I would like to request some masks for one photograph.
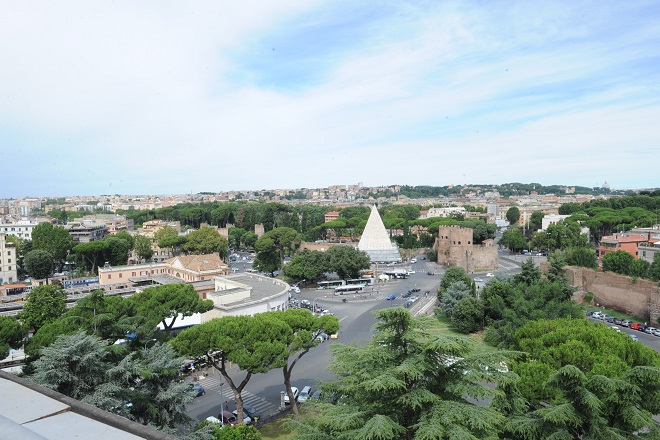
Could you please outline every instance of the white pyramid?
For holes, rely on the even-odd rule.
[[[358,249],[367,253],[372,262],[386,262],[401,261],[401,259],[398,248],[390,239],[375,204],[372,208],[372,209],[368,220],[358,245]]]

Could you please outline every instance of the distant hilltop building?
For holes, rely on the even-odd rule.
[[[386,229],[379,214],[375,204],[372,209],[368,220],[358,245],[358,250],[365,252],[369,256],[372,263],[379,262],[400,262],[401,258],[398,247],[391,241]]]
[[[610,185],[606,182],[608,181],[605,181],[601,188],[605,190],[610,190]]]

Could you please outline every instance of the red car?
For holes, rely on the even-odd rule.
[[[638,330],[640,325],[640,324],[636,322],[632,322],[634,323],[631,323],[629,328],[634,330]]]

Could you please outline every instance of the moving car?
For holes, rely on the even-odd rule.
[[[299,393],[299,391],[297,387],[291,387],[292,392],[295,401],[298,401]],[[284,401],[285,405],[290,403],[288,392],[285,389]]]
[[[478,282],[483,282],[485,281],[481,278],[477,278],[479,277],[473,279],[475,280],[473,281]]]
[[[486,277],[494,277],[494,274],[492,273],[488,273],[487,272]]]
[[[189,384],[189,390],[195,397],[199,397],[205,395],[205,389],[197,382],[193,382]]]

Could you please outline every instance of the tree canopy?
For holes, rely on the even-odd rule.
[[[27,294],[25,303],[19,315],[21,320],[25,326],[34,328],[36,330],[62,316],[66,309],[66,302],[67,296],[64,290],[60,286],[54,285],[42,285],[34,288]]]
[[[332,360],[329,368],[338,378],[322,384],[323,392],[330,397],[329,402],[314,403],[318,417],[290,421],[296,428],[295,438],[325,438],[365,440],[372,439],[452,438],[452,432],[464,438],[494,438],[506,419],[498,412],[487,405],[477,406],[469,397],[494,396],[499,392],[485,385],[485,381],[498,383],[503,375],[497,371],[497,365],[508,357],[504,352],[476,355],[471,353],[471,344],[468,339],[442,334],[431,336],[427,333],[431,318],[426,316],[415,318],[404,308],[391,308],[377,311],[376,334],[369,345],[353,345],[333,344],[331,348]]]

